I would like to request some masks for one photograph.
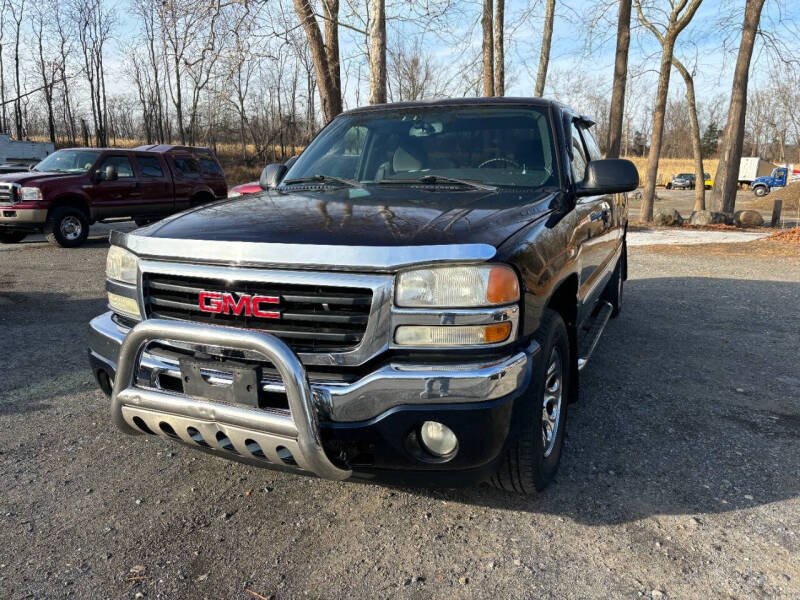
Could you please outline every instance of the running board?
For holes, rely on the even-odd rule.
[[[579,350],[580,357],[578,359],[578,370],[582,370],[585,367],[592,355],[613,311],[612,305],[607,302],[603,302],[597,310],[590,326],[586,329],[586,333],[583,335]]]

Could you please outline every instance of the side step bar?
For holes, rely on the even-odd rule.
[[[593,318],[590,326],[586,330],[579,345],[578,369],[581,370],[585,367],[592,355],[613,311],[612,305],[607,302],[603,302],[597,310],[596,314]]]

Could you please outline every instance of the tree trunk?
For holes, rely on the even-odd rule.
[[[370,78],[370,91],[369,104],[382,104],[387,102],[386,94],[387,90],[386,81],[386,39],[385,0],[370,0],[370,37],[369,56]]]
[[[338,19],[338,1],[326,0],[325,5],[327,12],[335,8],[337,13],[326,20],[326,32],[328,36],[328,47],[326,48],[311,5],[309,0],[293,0],[296,12],[305,32],[312,58],[322,109],[323,118],[326,124],[342,111],[340,84],[336,82],[339,68],[338,49],[338,24],[329,19]],[[330,66],[329,55],[335,60],[335,64]],[[334,66],[335,73],[330,69]]]
[[[764,0],[747,0],[742,33],[742,38],[735,69],[728,118],[720,145],[718,169],[715,178],[715,184],[711,196],[711,204],[714,210],[729,213],[734,213],[737,186],[738,172],[742,151],[747,103],[747,93],[750,63]]]
[[[651,222],[653,218],[654,199],[658,166],[663,138],[664,122],[675,38],[669,34],[662,42],[662,53],[659,79],[653,118],[653,128],[646,170],[644,189],[640,213],[640,220],[644,222]]]
[[[481,22],[482,30],[482,53],[483,75],[483,88],[484,96],[493,96],[495,92],[494,87],[494,52],[492,22],[492,0],[484,0]]]
[[[324,0],[325,18],[325,50],[334,98],[334,108],[336,112],[333,116],[338,115],[342,110],[340,60],[338,28],[339,0]]]
[[[625,103],[625,98],[627,79],[627,68],[630,39],[630,27],[632,4],[632,0],[619,0],[616,54],[608,131],[606,145],[606,158],[618,158],[620,154]]]
[[[542,97],[544,92],[548,67],[553,30],[555,6],[555,0],[547,0],[544,23],[542,44],[538,69],[534,95],[537,97]]]
[[[505,0],[495,0],[494,33],[494,95],[499,96],[504,96],[505,79],[504,68],[504,16]]]
[[[695,182],[695,200],[693,211],[700,211],[705,210],[705,175],[703,162],[701,136],[697,113],[695,90],[692,76],[685,67],[678,59],[673,57],[673,64],[682,76],[684,80],[687,90],[687,98],[692,138],[692,143],[696,177]]]

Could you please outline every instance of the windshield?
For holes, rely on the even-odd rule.
[[[99,152],[86,150],[59,150],[38,163],[33,169],[34,171],[72,173],[79,174],[88,172],[96,161],[100,154]]]
[[[404,185],[422,180],[426,183],[458,184],[453,178],[495,186],[545,187],[559,185],[548,114],[545,109],[489,106],[477,107],[438,107],[394,109],[342,116],[333,121],[308,147],[289,170],[284,179],[284,186],[300,180],[336,178],[364,184],[375,183]]]

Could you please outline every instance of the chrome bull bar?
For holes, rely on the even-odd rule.
[[[247,442],[256,443],[264,458],[282,467],[288,464],[278,452],[279,447],[288,449],[297,467],[326,479],[341,480],[351,477],[352,471],[337,467],[327,456],[321,442],[317,411],[304,366],[286,344],[274,335],[235,328],[155,319],[150,319],[133,326],[122,344],[112,396],[112,415],[115,424],[126,433],[135,434],[147,431],[224,451],[231,449],[217,439],[220,433],[239,455],[256,458],[260,456],[251,452]],[[284,384],[291,417],[259,409],[191,398],[182,394],[140,387],[135,384],[142,352],[147,344],[156,340],[181,342],[255,352],[261,355],[277,369]],[[192,430],[201,436],[193,435]]]

